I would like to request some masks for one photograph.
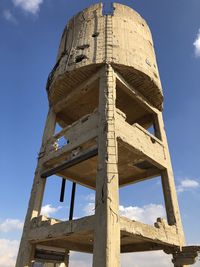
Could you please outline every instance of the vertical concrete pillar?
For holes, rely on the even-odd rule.
[[[66,250],[65,255],[65,259],[64,263],[62,263],[60,267],[69,267],[69,261],[70,251]]]
[[[161,112],[158,112],[156,120],[156,131],[158,131],[158,135],[162,141],[165,147],[166,154],[166,158],[168,162],[168,166],[167,169],[163,170],[162,175],[161,173],[163,191],[165,202],[167,217],[169,225],[176,225],[180,240],[180,245],[183,246],[185,245],[185,239],[181,219],[178,202],[176,190],[173,173],[168,145],[167,139],[164,127],[163,117]]]
[[[119,187],[117,161],[118,163],[117,142],[115,132],[115,117],[116,83],[114,71],[110,65],[107,65],[103,71],[100,78],[99,95],[99,121],[98,144],[98,164],[97,169],[96,192],[95,219],[94,246],[93,267],[120,267],[120,235],[119,208]]]
[[[43,197],[46,181],[46,179],[42,179],[40,176],[40,172],[42,165],[42,157],[45,153],[46,148],[48,143],[48,141],[53,135],[55,130],[56,120],[56,116],[52,109],[50,107],[48,114],[45,127],[43,136],[42,143],[39,155],[37,167],[35,173],[34,181],[33,182],[31,194],[29,202],[28,210],[25,221],[23,232],[16,264],[16,267],[30,267],[31,265],[32,258],[34,254],[34,247],[29,243],[27,239],[27,235],[29,231],[31,219],[34,217],[38,216],[40,213]]]

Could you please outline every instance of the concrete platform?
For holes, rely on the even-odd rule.
[[[68,250],[90,253],[93,253],[94,220],[94,216],[90,216],[70,221],[61,221],[43,216],[32,219],[31,228],[28,239],[32,243],[39,245],[61,248]],[[179,238],[176,232],[176,228],[173,226],[168,226],[164,219],[158,219],[154,226],[147,225],[136,221],[133,221],[124,217],[120,217],[121,243],[121,251],[122,253],[142,251],[163,250],[171,248],[174,249],[180,246]]]

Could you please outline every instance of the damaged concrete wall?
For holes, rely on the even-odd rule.
[[[57,59],[57,63],[51,76],[51,80],[48,86],[50,100],[53,104],[57,100],[57,96],[64,88],[61,84],[61,79],[64,83],[65,78],[69,80],[69,74],[71,79],[76,75],[76,79],[80,79],[81,84],[81,76],[87,75],[88,70],[96,69],[99,64],[111,63],[125,78],[128,77],[129,82],[145,95],[155,107],[162,109],[162,102],[163,98],[161,85],[154,49],[153,42],[150,30],[144,19],[134,10],[126,6],[114,3],[114,8],[113,15],[102,15],[102,4],[96,4],[84,10],[73,17],[67,25],[63,33]],[[72,80],[71,88],[75,81]]]

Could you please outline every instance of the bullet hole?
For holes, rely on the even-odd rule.
[[[151,41],[149,40],[150,45],[153,47],[153,45]]]
[[[76,58],[75,62],[78,63],[82,62],[84,59],[88,59],[86,55],[78,55],[77,57],[76,55]]]
[[[98,37],[100,33],[98,32],[96,32],[92,34],[93,39],[94,38]]]
[[[158,80],[158,75],[154,72],[153,73],[156,79],[157,78]]]
[[[89,44],[86,44],[78,46],[75,48],[78,50],[83,50],[90,47],[90,45]]]

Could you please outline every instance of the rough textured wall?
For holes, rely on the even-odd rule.
[[[116,70],[132,85],[139,91],[155,106],[160,109],[162,108],[162,90],[156,61],[151,33],[147,24],[139,14],[129,7],[117,3],[113,4],[114,10],[112,15],[102,15],[102,4],[96,4],[86,9],[79,13],[71,19],[65,29],[62,37],[57,59],[57,63],[51,75],[48,86],[50,99],[52,103],[59,101],[58,93],[63,96],[68,91],[66,81],[68,78],[68,84],[71,83],[71,88],[77,85],[72,76],[80,77],[77,82],[82,82],[81,75],[86,76],[98,67],[106,63],[111,63]],[[65,92],[62,91],[65,86]],[[58,81],[61,81],[60,85]]]

